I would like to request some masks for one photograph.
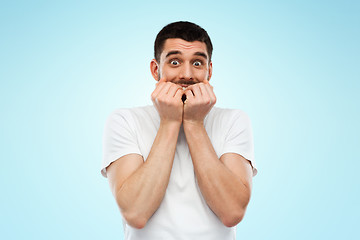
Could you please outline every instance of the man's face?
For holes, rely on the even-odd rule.
[[[151,63],[151,69],[153,76],[157,81],[163,78],[167,81],[172,82],[181,86],[186,87],[190,85],[210,80],[212,72],[212,63],[210,62],[205,43],[198,41],[190,42],[177,38],[172,39],[166,39],[163,50],[160,56],[160,64],[154,60]]]

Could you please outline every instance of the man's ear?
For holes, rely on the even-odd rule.
[[[208,81],[210,81],[212,74],[212,62],[210,62],[209,64],[209,68],[208,72],[209,70],[208,75]]]
[[[159,80],[159,76],[160,72],[159,74],[160,68],[159,70],[159,65],[155,59],[152,59],[151,64],[150,62],[150,67],[151,73],[154,79],[157,81]]]

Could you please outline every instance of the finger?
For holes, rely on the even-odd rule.
[[[202,93],[201,99],[203,103],[205,103],[207,105],[211,105],[214,100],[210,97],[209,93],[206,86],[209,84],[200,84],[199,87]]]
[[[204,82],[205,84],[210,86],[211,89],[213,89],[213,87],[209,82],[209,81],[205,79]]]
[[[182,90],[180,91],[183,92],[182,88],[179,86],[175,84],[173,84],[168,91],[168,95],[172,97],[174,97],[178,90]]]
[[[164,77],[160,79],[156,84],[157,85],[158,85],[163,82],[166,82],[166,79]]]
[[[197,97],[201,97],[202,95],[199,85],[200,84],[195,84],[191,86],[191,89],[193,93],[195,98]]]
[[[168,94],[169,90],[172,85],[173,84],[169,82],[165,82],[167,83],[164,83],[164,86],[159,94],[160,97],[160,95],[164,95]]]
[[[205,87],[207,88],[209,95],[211,99],[211,102],[214,103],[216,102],[216,98],[215,94],[213,90],[213,88],[210,84],[206,84]]]
[[[204,82],[202,82],[206,85],[209,85],[211,88],[212,86],[209,82],[208,80],[204,80]]]
[[[180,99],[181,101],[182,98],[183,93],[184,95],[184,90],[183,92],[182,88],[178,88],[175,93],[174,98],[176,99]]]
[[[210,96],[206,87],[207,84],[199,84],[199,88],[201,92],[203,98],[205,97],[210,98]]]
[[[210,85],[208,84],[204,84],[203,87],[204,91],[205,89],[206,91],[208,95],[208,96],[212,98],[212,94],[213,92]]]
[[[165,86],[165,83],[163,82],[158,85],[157,86],[153,92],[151,96],[153,97],[151,98],[156,98]]]
[[[205,84],[209,84],[209,82],[206,78],[203,82]]]
[[[165,78],[161,78],[156,84],[156,87],[164,83],[166,83],[166,79]]]
[[[185,103],[189,100],[190,101],[194,99],[194,94],[191,88],[189,88],[191,89],[187,88],[184,93],[185,93],[186,97],[186,99]]]

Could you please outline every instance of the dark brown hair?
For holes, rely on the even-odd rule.
[[[209,63],[211,59],[213,48],[210,38],[205,30],[199,26],[193,23],[185,21],[177,21],[179,22],[174,22],[167,25],[158,33],[155,40],[154,49],[154,56],[157,62],[160,62],[160,56],[164,46],[166,39],[175,38],[179,38],[189,42],[197,41],[204,42],[207,48],[207,52],[209,56]]]

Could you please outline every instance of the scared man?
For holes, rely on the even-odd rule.
[[[164,27],[158,34],[155,41],[155,57],[150,64],[151,74],[157,82],[155,90],[150,94],[154,105],[129,109],[117,109],[109,117],[105,127],[104,140],[104,155],[101,173],[109,180],[110,187],[123,218],[125,239],[130,240],[186,239],[195,240],[226,240],[235,239],[236,231],[235,227],[243,218],[250,199],[252,187],[252,178],[257,172],[254,160],[253,143],[250,120],[242,110],[225,109],[214,107],[217,99],[209,82],[212,75],[212,63],[211,59],[213,47],[207,32],[198,25],[188,22],[174,22]]]

